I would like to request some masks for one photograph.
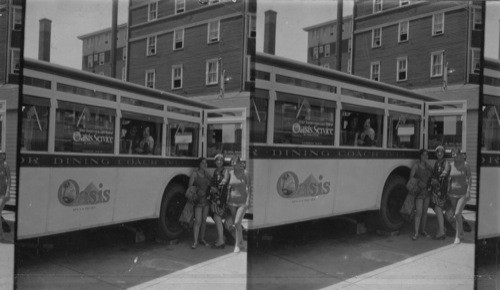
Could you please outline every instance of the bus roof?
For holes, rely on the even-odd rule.
[[[350,83],[354,83],[382,91],[401,95],[423,101],[436,101],[437,99],[427,96],[417,92],[381,82],[375,81],[361,77],[352,75],[332,69],[325,68],[315,65],[297,61],[282,57],[259,52],[256,52],[256,58],[255,62],[258,63],[267,64],[308,74],[320,77],[327,78]]]
[[[148,96],[159,99],[171,101],[177,103],[196,107],[206,109],[211,109],[218,108],[202,102],[196,101],[183,96],[135,84],[106,76],[98,75],[93,73],[75,69],[60,65],[28,58],[24,58],[24,68],[47,73],[59,76],[97,84],[111,88]]]

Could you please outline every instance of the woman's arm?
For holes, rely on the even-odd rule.
[[[245,204],[248,208],[250,201],[250,196],[252,192],[252,188],[251,183],[248,172],[245,169],[245,176],[247,187],[247,199]]]
[[[414,178],[417,168],[417,164],[415,163],[412,168],[410,174],[409,178],[411,179]]]
[[[467,184],[466,199],[470,199],[471,195],[471,187],[472,183],[471,172],[470,168],[467,162],[465,162],[466,170],[466,180]]]
[[[195,177],[195,173],[196,175],[195,171],[193,171],[190,177],[189,183],[188,186],[190,187],[194,185]]]

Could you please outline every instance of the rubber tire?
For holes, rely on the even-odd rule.
[[[184,229],[178,221],[187,200],[186,201],[185,195],[186,187],[181,184],[175,183],[168,186],[165,191],[164,195],[162,199],[160,210],[160,215],[157,224],[157,228],[158,234],[161,238],[169,240],[176,239],[184,232]]]
[[[407,180],[403,177],[398,175],[394,175],[389,178],[384,187],[381,200],[380,209],[377,213],[377,224],[381,229],[389,231],[394,231],[399,229],[404,225],[404,220],[399,213],[399,209],[400,210],[408,193],[406,186]]]

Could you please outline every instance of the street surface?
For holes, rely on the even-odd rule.
[[[0,263],[0,289],[13,289],[14,273],[14,247],[13,243],[14,237],[14,225],[15,215],[13,211],[2,211],[2,215],[6,220],[10,226],[12,232],[3,234],[6,236],[7,242],[0,242],[0,256],[1,254]]]
[[[193,251],[190,247],[193,235],[185,233],[176,244],[154,239],[136,243],[133,232],[122,227],[109,227],[107,228],[63,235],[42,239],[41,250],[34,248],[34,241],[24,241],[17,256],[17,289],[165,289],[246,289],[246,251],[239,253],[233,253],[233,246],[227,246],[223,250],[200,246]],[[209,218],[206,237],[207,242],[215,241],[216,236],[215,224]]]
[[[258,243],[255,249],[251,243],[251,254],[248,258],[248,289],[399,289],[474,289],[474,231],[467,233],[463,244],[453,245],[454,237],[449,237],[438,241],[431,238],[421,237],[416,241],[411,241],[412,228],[409,224],[405,225],[398,235],[373,231],[358,235],[352,231],[352,224],[342,219],[329,219],[279,228],[263,235],[263,240]],[[427,229],[430,235],[435,234],[438,222],[430,209]],[[463,214],[474,228],[475,213],[470,211]]]

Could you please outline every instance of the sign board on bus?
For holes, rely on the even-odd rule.
[[[284,198],[289,198],[308,197],[328,194],[330,191],[330,181],[323,181],[323,176],[319,174],[318,179],[311,174],[300,184],[297,174],[291,171],[285,171],[279,178],[277,184],[277,190],[279,195]]]
[[[177,144],[181,144],[192,143],[192,133],[188,132],[186,133],[177,133],[175,136],[175,143]]]

